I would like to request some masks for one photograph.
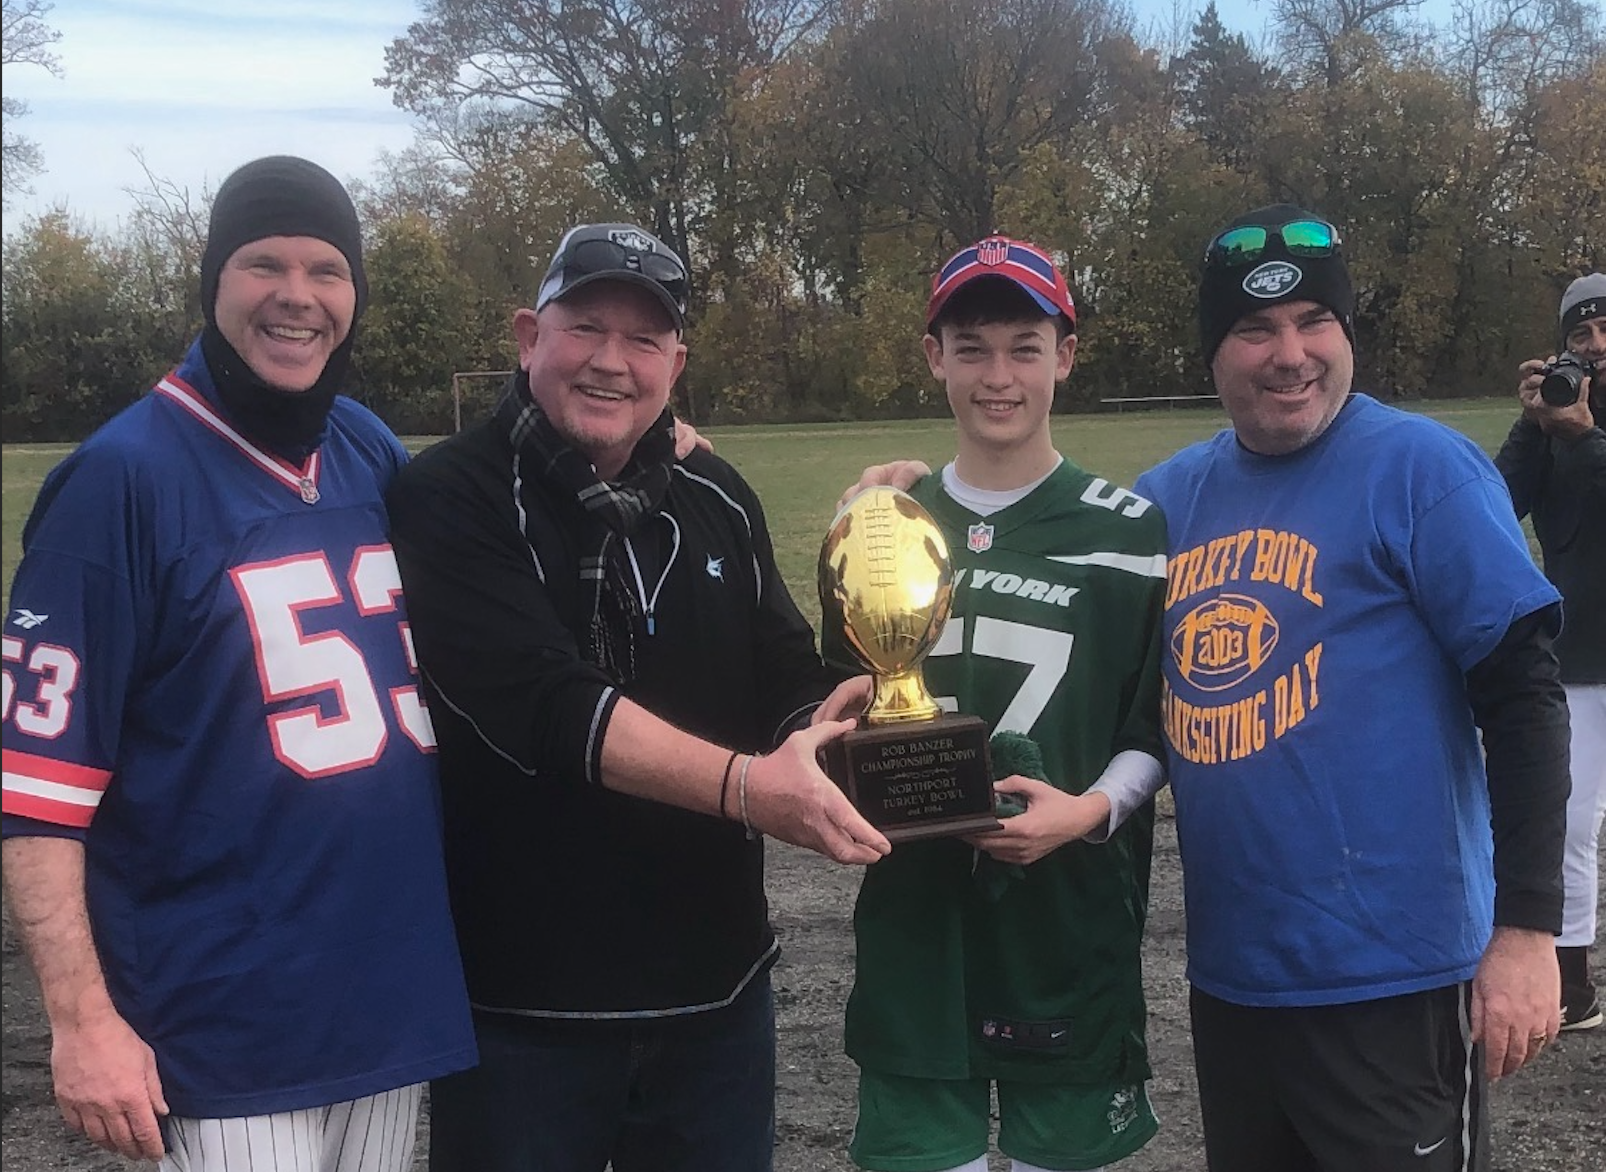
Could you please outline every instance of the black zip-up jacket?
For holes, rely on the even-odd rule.
[[[1531,514],[1546,574],[1563,596],[1563,628],[1555,643],[1563,683],[1578,685],[1606,684],[1606,438],[1599,409],[1595,411],[1596,426],[1574,441],[1547,436],[1536,422],[1524,416],[1516,421],[1495,459],[1511,494],[1519,518]]]
[[[511,440],[494,418],[429,448],[402,471],[389,494],[392,535],[439,752],[451,900],[471,998],[477,1007],[549,1018],[605,1019],[710,1010],[728,1003],[778,955],[763,889],[763,840],[748,840],[740,824],[605,790],[598,778],[601,747],[620,694],[697,736],[743,751],[767,751],[799,723],[838,677],[819,660],[812,633],[780,578],[759,501],[732,466],[702,451],[676,466],[660,512],[639,524],[630,541],[651,626],[635,630],[637,676],[620,689],[580,652],[589,622],[589,590],[579,579],[582,535],[596,530],[575,499],[517,469]]]

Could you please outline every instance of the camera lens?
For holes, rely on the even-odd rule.
[[[1581,367],[1570,364],[1558,364],[1551,367],[1543,377],[1539,390],[1541,399],[1547,404],[1553,406],[1567,406],[1577,401],[1585,374]]]

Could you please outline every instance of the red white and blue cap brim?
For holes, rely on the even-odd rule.
[[[933,288],[926,315],[928,327],[954,293],[973,280],[984,277],[1004,277],[1027,292],[1047,315],[1063,314],[1074,327],[1076,319],[1075,308],[1066,283],[1051,258],[1035,246],[1001,237],[993,237],[961,250],[949,260],[933,280]]]

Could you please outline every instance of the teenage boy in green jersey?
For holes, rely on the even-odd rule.
[[[986,1172],[992,1086],[999,1108],[998,1146],[1017,1172],[1099,1168],[1138,1150],[1158,1129],[1150,1104],[1140,954],[1152,850],[1153,794],[1162,783],[1159,731],[1159,625],[1165,585],[1164,522],[1152,504],[1064,459],[1052,446],[1050,411],[1056,384],[1070,375],[1076,347],[1075,312],[1065,279],[1047,253],[1030,244],[994,236],[958,252],[934,278],[923,343],[932,374],[944,383],[958,429],[955,460],[911,489],[944,530],[957,571],[953,613],[923,670],[928,686],[946,705],[1032,739],[1040,750],[1046,781],[1012,775],[995,786],[1026,804],[994,834],[903,843],[868,870],[856,905],[856,981],[846,1012],[846,1051],[860,1066],[859,1115],[849,1154],[860,1167],[887,1172]],[[867,698],[866,677],[832,697],[837,707]]]

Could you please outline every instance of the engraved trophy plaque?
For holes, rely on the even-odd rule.
[[[846,793],[862,815],[894,842],[996,830],[987,723],[978,718],[945,712],[926,690],[919,664],[937,642],[953,603],[953,571],[945,540],[932,516],[908,494],[889,487],[874,487],[858,494],[837,514],[823,543],[817,570],[823,629],[874,677],[875,695],[861,726],[825,746],[822,752],[825,770]]]

